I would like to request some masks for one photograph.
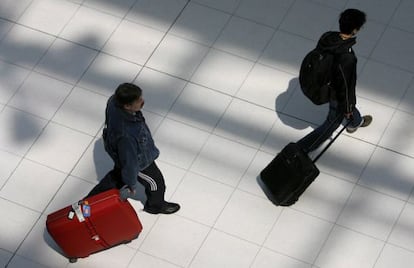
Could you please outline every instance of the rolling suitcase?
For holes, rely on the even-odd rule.
[[[298,200],[301,195],[315,179],[320,173],[315,163],[336,139],[344,130],[348,126],[349,121],[313,160],[295,143],[290,143],[283,148],[281,152],[277,154],[275,158],[261,171],[259,178],[259,183],[267,197],[276,205],[285,206],[289,206],[294,204]]]
[[[127,243],[136,238],[142,230],[142,225],[134,209],[127,200],[121,200],[118,189],[112,189],[84,199],[62,209],[50,214],[47,216],[46,227],[49,233],[68,258],[70,262],[76,262],[78,258],[83,258],[95,253],[123,243]]]

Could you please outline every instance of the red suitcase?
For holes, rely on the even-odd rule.
[[[120,244],[127,243],[136,238],[142,230],[142,225],[134,209],[128,201],[121,200],[118,189],[113,189],[87,198],[48,215],[46,223],[47,230],[71,262],[76,262],[78,258],[84,258],[91,254]]]

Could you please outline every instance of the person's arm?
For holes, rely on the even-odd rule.
[[[119,161],[121,172],[122,181],[129,187],[130,191],[134,194],[136,190],[137,184],[137,175],[139,171],[138,168],[137,150],[136,145],[133,140],[132,140],[127,137],[123,137],[118,141],[117,145]]]
[[[349,57],[346,57],[344,61],[339,64],[339,71],[343,82],[342,87],[342,102],[345,107],[345,115],[348,119],[352,114],[353,110],[356,104],[356,95],[355,91],[356,83],[356,60]]]

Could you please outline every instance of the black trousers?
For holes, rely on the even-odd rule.
[[[145,206],[152,207],[157,207],[161,206],[164,202],[165,189],[166,189],[164,178],[160,170],[154,161],[147,168],[138,173],[137,180],[139,182],[145,187],[145,191],[147,198]],[[125,185],[122,180],[121,172],[120,168],[115,166],[111,171],[107,173],[103,179],[91,190],[87,196],[88,197],[92,196],[97,194],[111,189],[116,188],[120,189]]]

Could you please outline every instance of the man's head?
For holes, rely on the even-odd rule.
[[[142,89],[137,86],[131,83],[124,83],[119,85],[115,92],[115,99],[118,105],[124,109],[129,112],[138,112],[142,108],[144,104],[144,100],[142,97]]]
[[[340,32],[344,34],[351,35],[355,35],[357,31],[359,31],[361,27],[365,24],[366,20],[366,14],[363,12],[357,9],[346,9],[340,14],[339,23]]]

